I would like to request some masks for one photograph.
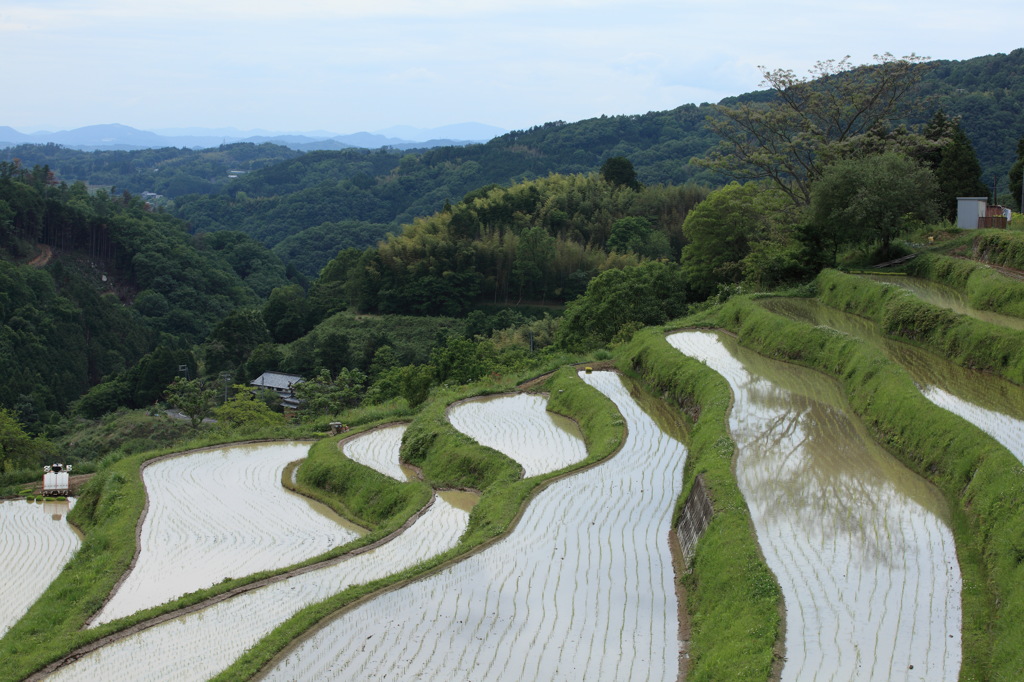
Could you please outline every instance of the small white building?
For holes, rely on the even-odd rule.
[[[979,218],[985,218],[988,204],[988,197],[957,197],[957,226],[962,229],[977,229],[979,224]]]
[[[1010,221],[1012,216],[1010,209],[997,205],[988,205],[988,197],[957,197],[957,226],[962,229],[997,228],[1006,228]]]
[[[268,371],[251,381],[249,385],[255,388],[262,388],[273,390],[281,399],[282,404],[286,407],[294,409],[298,407],[298,401],[295,399],[293,387],[304,379],[300,376],[278,372]]]

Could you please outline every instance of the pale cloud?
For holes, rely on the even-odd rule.
[[[666,109],[688,102],[712,101],[762,87],[759,66],[806,72],[816,61],[850,54],[854,63],[870,61],[874,53],[919,54],[945,59],[963,59],[1019,47],[1010,31],[989,32],[980,18],[974,40],[966,33],[963,7],[948,0],[913,0],[899,4],[856,2],[826,6],[816,0],[746,1],[580,0],[438,1],[264,0],[183,0],[147,4],[136,0],[5,0],[0,10],[0,62],[20,65],[5,72],[6,107],[0,125],[57,128],[116,121],[139,127],[228,126],[292,130],[330,129],[345,133],[403,124],[425,127],[472,120],[518,129],[552,120]],[[1024,16],[1017,3],[997,0],[985,9],[1006,25],[1017,25]]]

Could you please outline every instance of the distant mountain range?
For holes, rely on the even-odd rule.
[[[503,129],[478,123],[463,123],[428,129],[400,126],[374,132],[362,132],[344,135],[323,131],[296,133],[285,133],[262,130],[241,131],[233,128],[216,129],[198,128],[164,129],[156,131],[146,131],[119,124],[94,125],[64,131],[52,132],[44,131],[26,134],[7,126],[0,126],[0,149],[23,144],[43,144],[52,143],[83,151],[108,150],[131,150],[172,147],[179,148],[203,149],[236,142],[272,143],[303,151],[390,147],[398,149],[428,148],[485,142],[508,131]]]

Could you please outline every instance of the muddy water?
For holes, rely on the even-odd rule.
[[[104,647],[59,670],[47,679],[116,682],[194,680],[206,680],[220,672],[280,623],[304,607],[327,598],[352,585],[361,584],[405,569],[454,546],[467,527],[468,514],[451,506],[442,499],[437,499],[427,512],[397,538],[368,552],[347,557],[330,565],[239,595],[196,612],[141,631]]]
[[[686,452],[681,444],[665,435],[638,406],[615,374],[601,372],[583,377],[617,402],[630,430],[621,452],[602,464],[551,484],[531,501],[507,538],[435,575],[379,597],[339,617],[292,648],[267,674],[271,680],[335,679],[340,680],[397,679],[450,680],[676,680],[679,670],[678,614],[668,542],[672,506],[679,493]],[[523,430],[509,430],[506,438],[527,437]],[[501,449],[515,450],[516,444],[510,440]]]
[[[359,531],[325,507],[281,487],[282,471],[289,462],[306,457],[308,443],[261,443],[228,447],[194,453],[157,462],[143,469],[149,507],[140,532],[140,552],[136,565],[92,624],[104,623],[218,583],[224,579],[286,566],[322,553],[359,537]]]
[[[66,522],[66,515],[74,501],[47,501],[41,503],[23,500],[10,501],[0,501],[0,638],[18,621],[53,581],[80,546],[81,540],[76,530]]]
[[[400,464],[399,455],[402,438],[407,428],[408,424],[396,424],[365,432],[344,441],[341,446],[342,452],[352,460],[369,467],[383,474],[400,481],[408,480],[405,471]]]
[[[956,680],[960,666],[960,576],[953,539],[945,521],[945,507],[939,493],[899,464],[872,441],[860,422],[847,417],[848,409],[835,383],[813,371],[773,361],[739,347],[732,338],[704,332],[683,332],[669,336],[670,343],[687,355],[701,360],[726,378],[735,394],[729,425],[738,449],[736,468],[738,483],[749,505],[761,548],[781,585],[786,607],[785,659],[782,680]]]
[[[929,400],[973,423],[1006,447],[1020,461],[1024,464],[1024,390],[1004,380],[989,374],[963,368],[940,357],[918,348],[883,337],[874,322],[825,306],[815,299],[780,298],[760,300],[761,304],[767,309],[789,318],[831,328],[870,342],[884,350],[890,358],[905,368]]]
[[[449,408],[447,416],[454,427],[480,443],[504,453],[522,465],[526,477],[552,472],[586,459],[586,451],[580,430],[573,420],[546,411],[547,398],[539,395],[520,393],[512,395],[501,395],[462,401]]]
[[[970,307],[966,296],[953,288],[927,280],[904,276],[864,275],[872,280],[906,289],[922,300],[933,305],[951,310],[958,313],[970,316],[983,321],[1018,330],[1024,330],[1024,319],[1005,315],[989,311],[980,310]]]

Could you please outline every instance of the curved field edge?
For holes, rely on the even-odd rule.
[[[900,288],[832,270],[825,270],[815,280],[819,300],[827,306],[874,320],[886,336],[936,353],[965,368],[991,372],[1019,386],[1024,386],[1024,332],[986,322],[923,302],[911,293]]]
[[[578,421],[589,454],[585,460],[555,472],[526,479],[519,479],[520,466],[507,457],[478,444],[454,429],[443,415],[450,402],[472,396],[472,391],[444,391],[433,397],[406,431],[402,459],[408,463],[410,451],[431,484],[436,487],[474,487],[482,492],[480,500],[471,512],[468,529],[457,546],[414,567],[380,580],[347,589],[328,599],[302,610],[283,623],[214,679],[220,682],[231,680],[248,680],[270,665],[294,641],[320,624],[384,590],[395,589],[415,580],[440,571],[447,565],[483,549],[513,528],[530,498],[552,481],[602,461],[620,448],[625,436],[624,420],[612,402],[605,396],[579,379],[573,368],[565,367],[554,373],[544,387],[550,394],[548,409]],[[481,472],[480,479],[473,486],[472,473]],[[497,464],[488,461],[500,456]]]
[[[400,527],[407,520],[400,515],[411,516],[430,500],[430,490],[421,484],[408,484],[408,500],[391,520],[370,524],[373,532],[350,543],[296,564],[231,580],[185,595],[179,599],[88,630],[83,629],[90,617],[97,613],[130,566],[136,554],[138,524],[147,503],[141,470],[148,464],[161,459],[240,443],[236,441],[208,443],[188,449],[153,451],[124,458],[98,473],[89,481],[69,518],[84,534],[82,546],[58,577],[22,618],[0,641],[0,659],[6,663],[0,669],[0,681],[21,680],[78,649],[147,621],[197,604],[243,586],[332,558],[376,541]],[[364,504],[358,495],[349,495],[348,490],[339,492],[320,492],[315,497],[342,515],[351,510],[356,522],[366,524],[376,516],[373,506]],[[330,444],[315,448],[318,455],[332,449]],[[249,443],[281,440],[281,438],[245,440]],[[404,485],[383,477],[383,485]],[[375,478],[368,475],[365,479],[373,490]],[[306,493],[301,484],[295,487]],[[293,437],[285,440],[306,440]]]
[[[620,369],[637,378],[646,390],[683,412],[693,423],[689,436],[689,450],[682,489],[672,521],[676,526],[698,475],[702,477],[715,513],[697,545],[690,572],[680,577],[686,590],[686,606],[691,626],[690,657],[686,680],[766,680],[773,676],[782,639],[782,596],[778,583],[762,557],[746,502],[741,493],[733,470],[735,446],[728,429],[728,414],[733,396],[725,379],[702,363],[680,353],[667,342],[662,328],[648,328],[636,334],[630,343],[618,348],[616,360]]]
[[[923,396],[905,370],[889,360],[879,349],[830,329],[792,321],[769,312],[746,297],[737,297],[724,304],[713,317],[716,324],[739,335],[740,343],[768,357],[789,361],[821,371],[837,379],[855,413],[861,418],[875,439],[907,467],[935,485],[947,500],[962,575],[963,655],[960,679],[1024,679],[1024,469],[1011,453],[975,426],[934,405]],[[834,274],[824,280],[842,286]]]
[[[906,264],[905,271],[910,275],[943,284],[959,291],[966,296],[970,306],[979,310],[986,310],[1024,319],[1024,281],[1013,279],[986,265],[981,262],[928,253],[921,255]]]

